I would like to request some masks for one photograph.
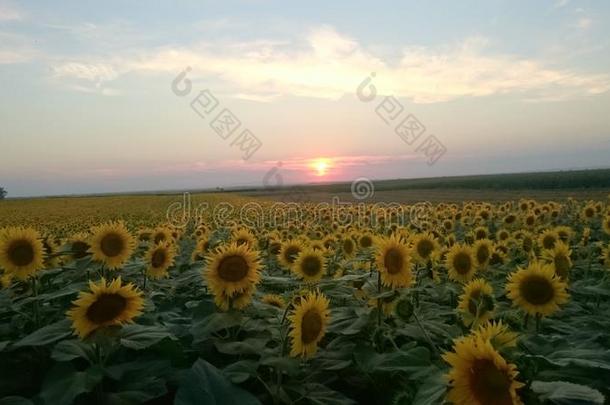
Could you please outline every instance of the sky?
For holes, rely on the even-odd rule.
[[[532,1],[376,1],[319,1],[297,2],[264,0],[226,1],[0,1],[0,184],[12,197],[88,193],[288,184],[367,179],[405,178],[603,167],[610,167],[610,2],[565,0]]]

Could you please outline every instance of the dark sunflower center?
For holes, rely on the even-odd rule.
[[[270,252],[275,255],[277,255],[279,252],[281,248],[281,244],[276,242],[272,242],[270,246]]]
[[[545,249],[552,249],[554,246],[556,241],[554,236],[550,235],[548,235],[544,237],[542,242]]]
[[[306,256],[303,260],[301,267],[302,271],[308,276],[316,276],[320,271],[322,267],[322,264],[319,258],[315,256]]]
[[[526,224],[529,226],[533,225],[535,221],[535,218],[532,216],[528,216],[526,219]]]
[[[73,254],[74,258],[80,259],[88,255],[88,250],[91,246],[89,244],[83,241],[75,241],[72,245]]]
[[[300,248],[296,246],[289,246],[286,250],[284,255],[286,260],[290,263],[293,264],[300,251]]]
[[[585,212],[586,217],[589,218],[593,217],[595,214],[595,210],[592,208],[587,208]]]
[[[399,250],[395,248],[390,248],[386,253],[384,257],[384,265],[387,270],[389,274],[397,274],[402,270],[403,266],[404,260],[403,256]]]
[[[467,274],[472,268],[471,256],[464,252],[458,252],[453,259],[453,264],[455,271],[461,275]]]
[[[468,310],[472,315],[476,315],[480,299],[481,294],[481,290],[474,290],[470,295],[470,296],[468,304]]]
[[[25,266],[30,264],[33,262],[35,254],[34,248],[29,241],[25,240],[14,240],[10,245],[8,249],[8,255],[9,259],[14,265],[19,266]]]
[[[161,249],[158,249],[154,251],[154,252],[151,259],[151,263],[152,267],[156,268],[160,268],[161,267],[165,264],[167,255],[166,254],[165,250]]]
[[[420,257],[425,258],[427,258],[432,252],[434,248],[434,246],[433,242],[427,239],[422,239],[417,245],[417,251]]]
[[[372,240],[370,236],[363,236],[360,240],[360,246],[363,248],[368,248],[372,246]]]
[[[127,306],[127,300],[122,295],[113,293],[114,294],[101,294],[91,306],[87,309],[86,316],[92,323],[99,324],[109,322],[117,318],[124,311]]]
[[[154,242],[157,244],[166,240],[166,236],[165,233],[161,232],[160,232],[156,234],[154,238]]]
[[[554,290],[550,281],[545,277],[537,275],[532,275],[522,280],[520,287],[520,295],[529,303],[535,305],[543,305],[551,301],[554,296]]]
[[[477,261],[481,264],[487,262],[490,256],[490,251],[487,245],[481,245],[477,250]]]
[[[318,311],[312,309],[306,312],[302,319],[301,330],[301,339],[304,344],[308,344],[314,342],[318,337],[322,329],[322,318]]]
[[[218,267],[218,273],[220,277],[225,281],[230,282],[236,282],[240,281],[245,278],[248,273],[249,268],[246,260],[242,256],[238,255],[231,255],[233,256],[228,256],[222,259]]]
[[[249,243],[247,242],[249,242],[247,238],[243,237],[238,239],[237,239],[236,243],[238,244],[236,245],[245,245]]]
[[[345,239],[343,243],[343,249],[345,253],[350,254],[352,253],[354,249],[354,245],[351,239]]]
[[[487,235],[485,231],[483,230],[477,230],[476,232],[476,236],[477,240],[486,238]]]
[[[124,247],[124,243],[123,239],[120,234],[113,233],[109,233],[102,238],[100,245],[101,250],[104,255],[108,257],[115,257],[119,255],[123,252]]]
[[[474,361],[473,365],[470,371],[470,387],[472,392],[480,404],[488,404],[509,405],[513,403],[510,392],[511,380],[510,376],[504,371],[498,369],[492,361],[487,359],[480,359]]]
[[[564,255],[559,255],[555,256],[554,261],[555,268],[557,275],[561,277],[562,279],[566,279],[568,275],[570,268],[570,262],[568,257]]]

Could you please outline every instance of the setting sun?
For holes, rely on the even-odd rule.
[[[317,176],[322,176],[326,175],[330,167],[330,163],[328,159],[320,158],[315,160],[314,160],[311,165],[312,167],[315,171]]]

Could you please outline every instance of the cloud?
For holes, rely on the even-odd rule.
[[[610,89],[610,77],[606,74],[588,74],[548,66],[541,61],[493,52],[488,40],[480,37],[468,38],[459,43],[437,47],[408,45],[397,51],[400,57],[398,63],[390,63],[375,55],[354,39],[339,33],[331,27],[325,26],[311,30],[306,36],[289,43],[257,40],[246,42],[205,42],[186,47],[172,46],[107,58],[92,66],[105,65],[103,69],[76,68],[74,62],[59,68],[65,75],[96,82],[106,82],[126,73],[178,75],[186,66],[191,66],[193,79],[217,79],[215,86],[238,97],[254,100],[268,101],[281,96],[295,96],[336,99],[346,94],[354,94],[358,85],[372,72],[376,73],[375,85],[380,94],[406,98],[418,103],[444,102],[464,97],[480,97],[500,94],[519,93],[528,99],[551,99],[561,96],[578,97],[606,92]]]
[[[0,21],[18,21],[23,19],[23,13],[12,5],[12,4],[4,1],[0,1]]]
[[[585,30],[591,27],[593,21],[591,18],[583,17],[581,18],[579,18],[576,23],[576,27],[581,28],[579,29]]]
[[[54,78],[59,79],[68,79],[67,86],[76,91],[91,93],[97,93],[110,96],[120,94],[119,90],[113,89],[106,87],[106,83],[117,78],[119,74],[111,64],[103,63],[98,63],[92,64],[88,63],[68,62],[52,67]]]
[[[28,62],[37,56],[40,53],[30,45],[32,43],[26,38],[15,34],[4,32],[0,32],[0,65],[7,64],[16,64]]]

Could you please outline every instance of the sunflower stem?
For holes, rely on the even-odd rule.
[[[38,295],[38,289],[37,276],[35,275],[31,277],[31,283],[32,295],[34,298],[33,306],[34,316],[34,320],[35,328],[37,331],[40,326],[40,315],[39,300],[37,299]]]
[[[536,317],[536,334],[540,333],[541,328],[541,324],[542,316],[539,314],[537,314]]]

